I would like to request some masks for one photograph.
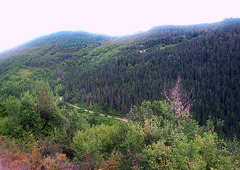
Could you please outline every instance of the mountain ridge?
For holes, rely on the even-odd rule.
[[[89,33],[85,31],[58,31],[60,32],[55,32],[50,34],[37,37],[20,45],[8,50],[1,53],[0,54],[0,58],[6,58],[10,56],[10,55],[14,55],[18,53],[22,53],[32,47],[37,48],[42,48],[41,46],[39,47],[40,44],[45,45],[43,44],[56,45],[65,43],[60,39],[63,38],[66,40],[75,39],[76,42],[80,44],[82,40],[82,39],[87,38],[91,39],[96,38],[100,38],[101,36],[104,40],[105,37],[106,39],[110,37],[111,36],[97,34]],[[71,44],[68,46],[72,46],[72,45],[71,41],[69,44]],[[37,49],[33,49],[33,51],[35,50]]]
[[[150,34],[155,30],[163,30],[163,32],[165,32],[164,29],[170,29],[172,30],[180,28],[183,29],[186,27],[193,28],[193,29],[198,28],[211,27],[212,27],[219,24],[219,23],[223,25],[223,26],[228,23],[240,22],[239,21],[240,19],[238,18],[227,18],[222,21],[212,23],[208,23],[189,25],[165,25],[155,26],[151,28],[147,31],[142,32],[138,33],[134,33],[133,35],[115,36],[111,36],[106,34],[92,33],[85,31],[60,31],[51,33],[51,34],[39,36],[21,44],[17,46],[12,48],[5,51],[0,52],[0,58],[3,58],[7,53],[11,53],[15,51],[16,49],[16,53],[23,47],[28,45],[31,44],[33,45],[35,41],[43,41],[44,39],[49,40],[50,36],[51,37],[53,38],[57,36],[61,36],[64,34],[87,34],[95,36],[99,36],[112,37],[109,39],[123,39],[127,38],[127,39],[131,38],[138,37],[138,35]]]

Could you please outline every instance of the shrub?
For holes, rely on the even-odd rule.
[[[100,164],[104,159],[108,155],[111,153],[114,148],[118,146],[119,142],[118,138],[119,134],[118,131],[118,127],[114,125],[112,126],[108,126],[103,124],[99,126],[94,126],[84,132],[85,131],[78,131],[75,135],[73,139],[73,142],[72,147],[75,152],[77,159],[85,164],[91,164],[88,166],[96,166]]]
[[[42,164],[42,156],[40,152],[41,149],[38,144],[36,144],[33,149],[32,152],[32,153],[29,160],[30,164],[30,167],[28,167],[32,170],[40,168],[40,167]]]
[[[233,159],[232,159],[229,152],[224,148],[219,149],[217,146],[218,143],[216,134],[208,132],[209,133],[204,133],[203,137],[196,135],[195,139],[189,141],[187,138],[178,139],[174,140],[171,146],[166,145],[165,141],[159,141],[148,146],[143,150],[143,156],[148,164],[150,169],[234,169],[238,163]]]
[[[11,140],[5,137],[0,136],[0,169],[27,169],[28,167],[28,160],[26,156],[26,153],[23,152],[17,148],[17,145],[14,140]]]

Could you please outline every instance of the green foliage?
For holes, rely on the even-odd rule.
[[[34,91],[33,95],[28,91],[21,95],[20,100],[15,97],[11,96],[6,100],[5,104],[5,108],[3,113],[2,119],[0,119],[0,130],[1,128],[0,134],[10,136],[15,138],[22,137],[25,133],[25,132],[34,134],[35,137],[39,137],[42,135],[49,135],[51,131],[55,128],[60,126],[63,122],[63,118],[59,111],[56,104],[51,90],[48,84],[41,82],[37,82]]]
[[[193,94],[195,101],[191,111],[193,118],[197,120],[201,125],[205,125],[209,115],[213,117],[215,123],[218,119],[225,121],[224,126],[219,126],[216,130],[229,138],[239,134],[239,116],[237,116],[240,110],[238,99],[240,95],[239,82],[239,33],[239,19],[228,19],[218,23],[193,26],[162,26],[153,28],[147,32],[128,37],[124,37],[115,38],[102,35],[96,35],[83,32],[60,32],[38,38],[16,49],[2,55],[5,59],[0,61],[0,96],[6,98],[10,96],[20,97],[21,93],[31,89],[31,82],[38,80],[47,80],[57,94],[64,97],[65,101],[70,101],[74,103],[80,103],[85,106],[91,106],[97,104],[110,113],[112,110],[105,108],[113,108],[121,111],[122,114],[127,114],[133,105],[140,106],[142,101],[146,100],[152,102],[155,100],[162,100],[164,97],[163,92],[169,89],[176,80],[178,75],[181,75],[183,87],[189,93]]]
[[[97,120],[101,118],[112,120],[106,117],[95,116],[99,125],[94,125],[90,126],[85,118],[89,116],[84,112],[80,110],[79,112],[74,108],[67,108],[63,103],[60,113],[64,119],[64,125],[56,127],[55,124],[47,137],[41,138],[38,142],[41,147],[41,154],[49,158],[58,152],[62,152],[80,164],[79,169],[104,168],[108,168],[113,167],[123,169],[218,169],[234,169],[239,168],[239,146],[236,141],[232,143],[225,143],[219,139],[216,133],[211,132],[213,123],[210,120],[206,127],[200,127],[195,120],[189,119],[177,119],[172,113],[167,111],[170,105],[168,103],[155,101],[156,102],[143,102],[143,105],[136,109],[152,114],[152,117],[146,118],[138,122],[121,122],[111,125],[105,125],[111,123]],[[13,97],[5,102],[11,104],[12,108],[17,112],[20,108],[19,114],[22,115],[14,126],[17,129],[10,129],[9,124],[10,115],[0,119],[0,132],[5,132],[1,135],[11,136],[13,138],[21,138],[18,141],[21,147],[27,147],[23,150],[29,151],[29,147],[33,147],[35,143],[36,137],[35,125],[39,123],[36,118],[30,121],[31,113],[38,114],[41,121],[45,121],[34,108],[34,97],[28,92],[22,94],[21,101]],[[161,114],[153,114],[153,109],[149,108],[155,108],[155,110],[161,110]],[[44,129],[37,132],[38,137],[42,134],[46,135]],[[20,114],[24,110],[24,115]],[[29,122],[24,124],[24,120]]]
[[[0,126],[0,132],[3,136],[4,135],[10,136],[16,138],[21,137],[24,132],[20,123],[21,121],[19,120],[20,108],[21,102],[16,98],[12,96],[10,96],[9,99],[6,100],[6,112],[8,116],[0,120],[1,121]]]
[[[61,113],[64,117],[64,123],[60,126],[59,127],[54,129],[50,137],[54,142],[61,145],[63,150],[68,156],[72,156],[73,153],[72,152],[71,146],[72,142],[74,136],[77,131],[82,130],[84,131],[90,127],[83,115],[75,110],[76,109],[70,110],[69,110],[63,109],[65,110],[61,110]]]
[[[112,150],[117,147],[118,142],[119,144],[118,137],[119,133],[118,131],[119,127],[112,125],[114,126],[108,126],[103,124],[99,126],[94,126],[90,128],[85,131],[78,131],[74,137],[72,147],[75,152],[76,156],[77,157],[79,161],[83,161],[88,158],[88,155],[91,155],[92,160],[95,165],[99,164],[104,158],[104,156],[106,156],[111,153]]]
[[[34,133],[32,134],[36,134],[35,135],[40,133],[40,129],[42,129],[43,124],[42,126],[43,121],[40,116],[37,112],[35,106],[35,102],[33,96],[27,91],[26,93],[22,94],[21,101],[20,113],[18,119],[20,122],[24,131]]]
[[[109,169],[113,168],[132,169],[239,169],[239,127],[240,120],[238,115],[240,111],[239,58],[239,32],[240,19],[230,19],[219,23],[194,26],[169,26],[157,27],[145,33],[137,34],[131,37],[117,38],[113,41],[112,37],[90,34],[82,32],[61,32],[42,37],[26,44],[14,51],[4,54],[6,59],[0,61],[0,134],[17,141],[19,147],[25,148],[25,151],[30,152],[37,139],[42,146],[42,154],[47,158],[46,165],[53,167],[59,167],[58,160],[49,157],[63,151],[67,156],[81,164],[80,169]],[[183,118],[179,119],[175,117],[169,101],[163,101],[164,95],[175,83],[180,74],[186,96],[193,93],[195,99],[193,107],[190,111],[194,119]],[[123,117],[130,111],[128,115],[132,122],[123,122],[111,118],[100,116],[98,112]],[[64,102],[81,104],[82,109],[74,109]],[[94,115],[83,110],[87,109],[94,110]],[[59,102],[59,96],[63,97],[64,101]],[[227,140],[223,143],[218,137]],[[42,161],[39,155],[38,160]]]
[[[126,132],[126,136],[125,140],[122,144],[121,146],[127,149],[126,150],[126,151],[129,150],[132,152],[137,153],[139,153],[144,146],[145,143],[144,142],[143,130],[141,126],[138,124],[131,124],[129,125],[128,126],[128,131]]]
[[[120,122],[121,121],[117,120],[113,117],[109,118],[109,117],[106,116],[108,115],[102,116],[100,116],[99,113],[95,112],[97,113],[92,114],[88,114],[88,117],[86,119],[88,123],[92,126],[93,125],[99,125],[103,124],[111,126],[115,124],[119,124]]]
[[[41,82],[37,82],[36,85],[35,89],[33,93],[35,100],[36,106],[35,104],[36,110],[37,112],[44,121],[44,125],[43,125],[45,129],[49,126],[48,128],[53,128],[53,126],[60,126],[62,122],[62,117],[57,106],[57,103],[54,98],[53,93],[50,88],[49,84],[47,83]]]
[[[149,145],[143,152],[143,154],[145,158],[146,159],[149,166],[149,168],[154,169],[172,169],[176,167],[174,167],[175,161],[176,160],[172,159],[173,154],[172,156],[170,153],[170,147],[164,145],[164,141],[158,141],[157,143],[153,143],[153,145]]]
[[[145,158],[149,165],[149,169],[213,169],[235,169],[236,161],[231,157],[229,152],[226,151],[226,149],[219,149],[217,146],[218,143],[216,134],[209,133],[205,133],[202,137],[197,135],[194,139],[189,141],[185,138],[174,140],[171,146],[167,146],[164,141],[159,141],[156,143],[151,144],[153,145],[148,145],[143,152]]]
[[[0,117],[6,117],[7,115],[6,109],[6,105],[5,102],[1,101],[1,98],[0,101]]]
[[[10,96],[6,101],[6,112],[7,112],[9,116],[13,116],[13,117],[17,116],[20,112],[20,107],[21,103],[20,100],[12,96]]]
[[[128,117],[132,120],[140,122],[144,121],[146,119],[150,118],[154,115],[156,115],[160,116],[164,118],[173,118],[173,112],[171,107],[167,101],[159,101],[155,100],[151,103],[150,101],[146,101],[142,102],[140,106],[139,107],[135,106],[132,107],[128,115]]]
[[[164,140],[170,144],[173,140],[186,136],[188,139],[192,139],[195,135],[196,134],[200,134],[202,133],[204,129],[198,125],[198,124],[195,120],[191,119],[186,119],[180,120],[175,117],[174,117],[170,104],[165,101],[154,101],[153,103],[149,102],[143,102],[143,107],[142,105],[138,108],[135,106],[129,114],[132,118],[131,114],[136,114],[136,110],[142,114],[142,120],[138,122],[143,126],[145,135],[147,139],[148,137],[150,141]],[[146,115],[152,115],[151,118],[146,118],[145,113],[149,113]],[[147,107],[149,109],[146,109],[146,103],[148,104]]]

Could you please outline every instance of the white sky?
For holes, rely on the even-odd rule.
[[[0,0],[0,52],[6,49],[11,48],[39,36],[44,35],[63,30],[83,30],[95,33],[104,33],[110,35],[125,35],[147,30],[154,26],[161,25],[179,25],[203,23],[208,23],[220,21],[225,18],[234,17],[240,18],[240,0],[163,0],[81,0]]]

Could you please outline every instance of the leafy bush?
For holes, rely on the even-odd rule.
[[[217,146],[218,143],[216,134],[209,132],[204,134],[202,137],[198,135],[196,135],[195,139],[188,141],[188,138],[182,138],[181,140],[177,139],[173,142],[171,146],[167,146],[164,141],[159,141],[148,146],[143,150],[143,154],[147,162],[150,169],[212,169],[210,168],[217,169],[234,169],[237,162],[231,158],[230,154],[225,148],[219,149]]]
[[[96,165],[100,164],[100,162],[104,160],[104,157],[108,156],[112,151],[113,149],[117,147],[119,143],[118,138],[119,133],[118,132],[119,128],[117,126],[113,125],[114,126],[108,126],[103,124],[99,126],[94,126],[90,128],[85,131],[78,131],[75,135],[73,139],[73,142],[72,147],[75,152],[76,156],[79,161],[86,161],[91,158],[91,162],[95,164]]]
[[[46,136],[50,135],[54,128],[59,127],[63,123],[64,117],[60,113],[51,90],[48,83],[41,82],[36,82],[37,84],[33,94],[28,91],[21,95],[20,99],[12,96],[9,96],[4,105],[2,104],[1,114],[2,116],[0,120],[0,134],[15,138],[23,137],[27,133],[32,133],[35,137]]]

